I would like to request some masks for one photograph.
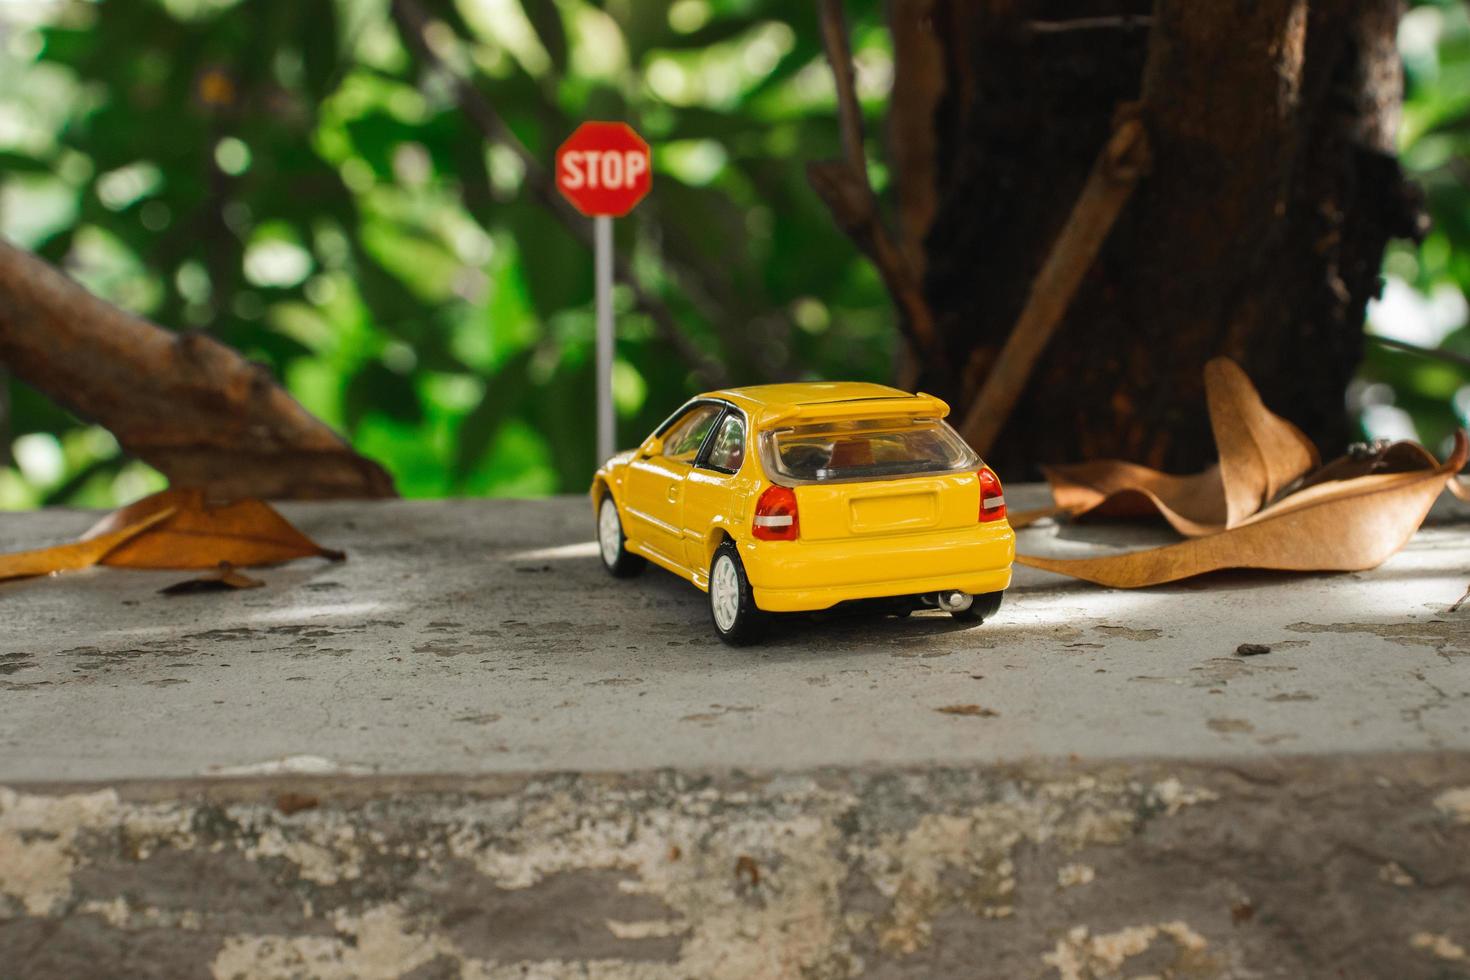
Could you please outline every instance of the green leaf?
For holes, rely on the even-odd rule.
[[[302,56],[308,91],[320,100],[329,94],[338,79],[340,41],[336,5],[332,0],[310,0],[300,5]]]
[[[525,12],[543,46],[546,50],[558,74],[565,74],[568,66],[568,41],[564,23],[557,3],[552,0],[522,0]]]
[[[393,371],[377,360],[366,363],[352,378],[345,391],[343,409],[345,420],[350,430],[356,430],[368,412],[375,412],[401,423],[416,424],[422,420],[423,412],[411,376]]]
[[[52,172],[52,167],[43,161],[22,153],[10,151],[0,151],[0,177],[6,173],[43,174]]]
[[[487,454],[493,441],[505,422],[526,399],[531,390],[528,369],[534,352],[527,350],[510,359],[487,380],[485,392],[477,406],[463,420],[458,431],[458,442],[453,466],[455,478],[461,481],[476,467]]]
[[[544,316],[571,307],[591,304],[593,296],[593,263],[590,251],[542,208],[528,203],[504,209],[521,261],[521,268],[534,308]],[[590,231],[591,219],[577,218],[586,222]]]

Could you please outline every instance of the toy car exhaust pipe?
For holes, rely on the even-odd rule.
[[[939,608],[946,612],[963,612],[971,607],[974,598],[969,594],[959,591],[944,591],[937,594],[937,601]]]

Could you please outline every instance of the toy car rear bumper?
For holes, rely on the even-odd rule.
[[[954,589],[973,594],[1001,591],[1010,585],[1015,537],[1008,523],[999,521],[959,529],[867,539],[859,538],[830,541],[747,541],[741,545],[741,555],[758,608],[772,612],[823,610],[844,601],[921,594]]]

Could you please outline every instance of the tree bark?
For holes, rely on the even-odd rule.
[[[0,241],[0,365],[78,415],[108,428],[126,451],[160,470],[175,487],[200,487],[216,498],[367,498],[396,496],[390,477],[378,464],[356,454],[343,440],[276,385],[267,370],[210,337],[196,333],[174,334],[102,301],[36,257]]]
[[[1401,0],[1156,0],[896,0],[889,10],[898,49],[939,52],[944,85],[896,80],[893,110],[910,130],[915,116],[933,121],[933,159],[917,159],[912,144],[895,158],[907,240],[921,240],[925,295],[953,369],[923,372],[918,385],[950,400],[960,417],[982,387],[1113,128],[1118,107],[1139,100],[1154,159],[1088,271],[987,458],[1013,478],[1034,473],[1037,463],[1117,456],[1180,472],[1200,468],[1213,459],[1202,385],[1203,363],[1221,353],[1241,362],[1273,409],[1296,423],[1330,456],[1349,436],[1343,394],[1361,355],[1365,302],[1379,290],[1379,265],[1388,239],[1418,233],[1419,209],[1393,157],[1402,79],[1394,42]]]

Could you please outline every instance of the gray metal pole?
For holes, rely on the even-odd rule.
[[[597,443],[598,465],[609,458],[615,451],[615,421],[612,394],[612,374],[614,350],[614,322],[612,306],[612,272],[613,250],[612,219],[606,216],[594,217],[595,233],[596,350]]]

